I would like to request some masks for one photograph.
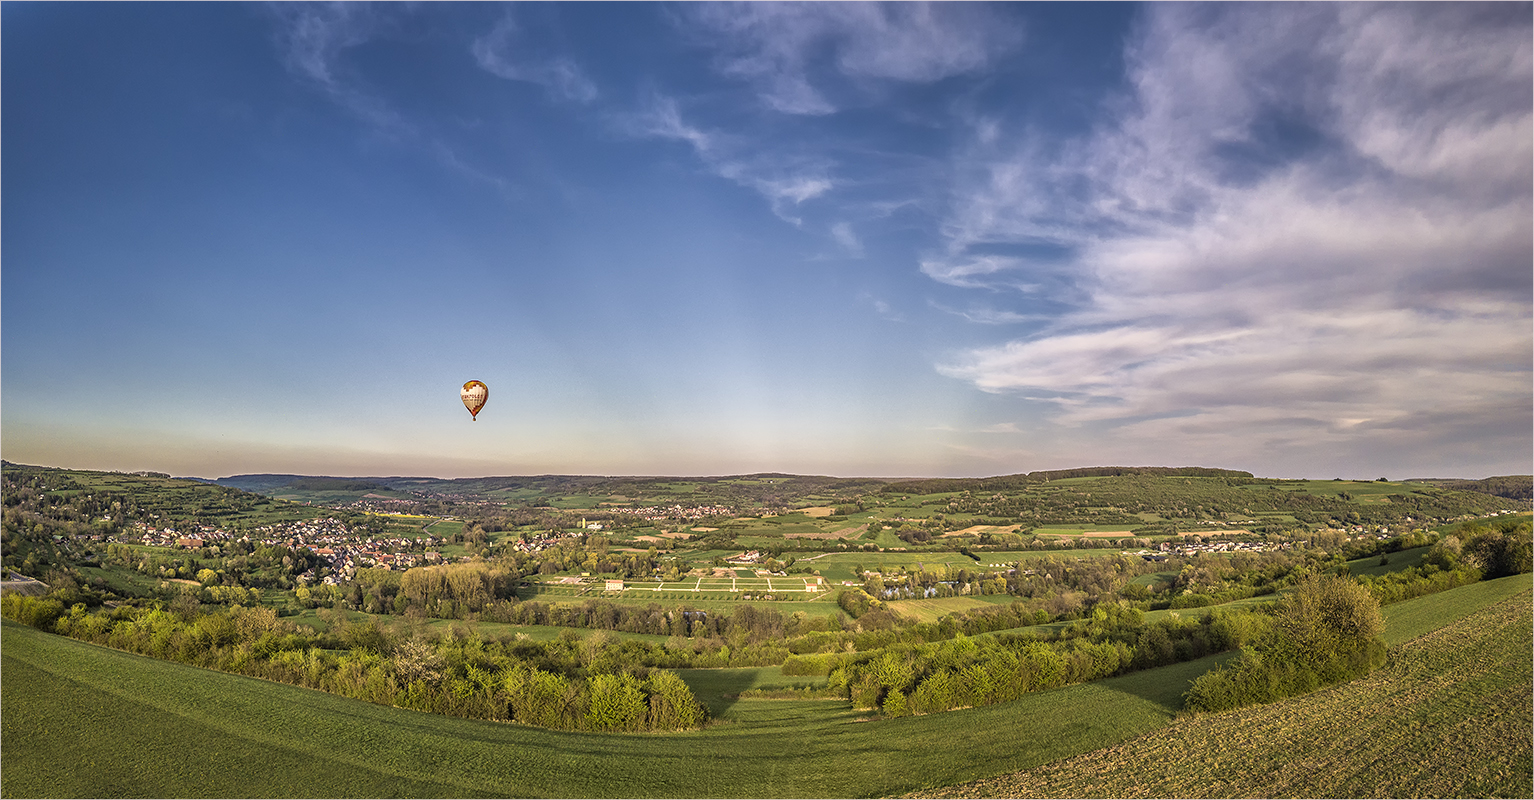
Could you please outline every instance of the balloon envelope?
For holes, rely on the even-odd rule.
[[[460,393],[462,401],[471,414],[471,419],[477,422],[477,414],[483,407],[488,397],[488,387],[483,382],[472,380],[463,385]]]

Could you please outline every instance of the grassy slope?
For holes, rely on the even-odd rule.
[[[1466,587],[1387,608],[1390,640],[1401,643],[1388,666],[1370,677],[1283,702],[1213,715],[1191,716],[1120,745],[1007,776],[952,787],[929,796],[958,797],[1249,797],[1530,797],[1534,761],[1530,733],[1534,730],[1529,575],[1521,575]]]
[[[8,622],[3,625],[3,763],[0,792],[7,796],[539,796],[828,797],[885,795],[994,775],[1104,747],[1168,724],[1190,680],[1212,665],[1207,660],[1039,694],[1016,703],[885,722],[862,722],[841,703],[740,700],[708,731],[667,735],[589,735],[440,717],[354,701],[311,691],[147,659],[40,633]],[[716,696],[732,677],[720,674],[699,690]]]
[[[7,796],[847,796],[895,794],[1051,765],[1022,775],[1053,783],[955,787],[979,794],[1141,794],[1292,795],[1443,794],[1528,796],[1530,711],[1528,576],[1516,576],[1388,607],[1391,638],[1459,620],[1457,626],[1412,642],[1376,677],[1285,703],[1170,723],[1188,682],[1212,666],[1207,660],[1039,694],[1015,703],[916,718],[866,723],[836,702],[729,701],[721,696],[754,685],[794,682],[770,670],[701,671],[688,677],[721,720],[709,730],[690,734],[617,736],[561,733],[515,726],[438,717],[132,656],[4,623],[0,793]],[[1069,769],[1085,770],[1094,783],[1067,782]],[[1249,770],[1249,763],[1282,762],[1285,769]],[[1475,610],[1512,595],[1494,614]],[[1104,784],[1136,776],[1134,785]]]

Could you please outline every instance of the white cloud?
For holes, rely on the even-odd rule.
[[[871,305],[879,317],[888,321],[897,322],[904,322],[905,318],[886,301],[876,297],[865,291],[858,294],[858,299]]]
[[[964,158],[944,256],[922,262],[923,273],[950,286],[995,288],[1001,278],[1029,279],[1033,266],[974,252],[978,246],[1051,242],[1072,253],[1077,308],[1035,336],[958,353],[938,370],[988,390],[1050,401],[1067,426],[1113,426],[1115,437],[1210,454],[1252,448],[1291,453],[1328,445],[1398,459],[1406,446],[1468,446],[1457,438],[1472,434],[1483,448],[1527,453],[1530,442],[1531,281],[1534,193],[1530,39],[1527,14],[1479,6],[1237,6],[1153,6],[1128,54],[1133,92],[1118,117],[1082,141],[1056,145],[987,133]],[[1079,198],[1063,207],[1045,205],[1044,198]]]
[[[490,32],[474,40],[470,49],[481,68],[504,79],[533,83],[542,86],[556,97],[581,103],[591,103],[598,95],[598,89],[574,61],[566,57],[539,58],[518,50],[530,50],[525,41],[519,41],[517,25],[511,15],[504,16]]]
[[[687,7],[687,17],[700,31],[708,46],[719,50],[718,67],[722,73],[750,82],[766,106],[787,114],[820,115],[836,112],[837,104],[826,96],[823,76],[812,76],[828,58],[837,77],[862,82],[884,80],[929,83],[952,76],[981,71],[1018,43],[1020,33],[984,6],[914,3],[710,3]]]
[[[981,288],[1003,285],[1025,291],[1036,287],[1016,281],[1000,281],[993,277],[1001,274],[1018,272],[1028,263],[1021,259],[994,255],[976,255],[957,258],[944,258],[924,259],[918,263],[920,270],[929,277],[939,282],[962,288]]]
[[[288,69],[324,92],[339,104],[368,121],[378,130],[391,134],[410,133],[410,128],[396,111],[363,84],[359,78],[348,73],[341,61],[344,52],[369,40],[380,24],[372,8],[366,4],[339,2],[278,4],[268,6],[279,22],[278,37],[283,59]]]
[[[848,254],[855,258],[862,258],[866,253],[863,245],[850,223],[844,221],[833,224],[830,229],[833,238]]]
[[[1044,315],[1036,314],[1027,314],[986,307],[973,307],[966,309],[955,309],[933,302],[933,307],[950,314],[962,317],[971,322],[979,324],[990,325],[1016,324],[1026,322],[1040,322],[1050,318]]]
[[[715,174],[756,191],[768,200],[773,213],[798,227],[803,222],[789,210],[833,190],[837,184],[827,175],[828,169],[823,163],[759,153],[749,155],[739,152],[746,149],[744,143],[724,134],[705,131],[684,121],[675,99],[657,96],[651,99],[645,112],[631,120],[630,129],[637,134],[687,142],[699,158]]]

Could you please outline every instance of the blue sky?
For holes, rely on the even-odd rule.
[[[218,476],[254,471],[347,475],[684,474],[989,475],[1086,465],[1208,465],[1289,477],[1475,477],[1531,471],[1531,276],[1534,272],[1531,5],[1499,4],[452,4],[6,4],[0,10],[3,457],[21,463]],[[470,378],[490,385],[489,404],[472,423],[456,392]]]

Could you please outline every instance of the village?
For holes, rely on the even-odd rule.
[[[418,538],[392,537],[360,537],[333,517],[259,527],[252,532],[233,533],[214,526],[202,525],[183,526],[182,530],[155,527],[145,523],[136,523],[120,537],[121,541],[160,547],[195,550],[209,549],[210,554],[217,555],[221,548],[234,541],[309,550],[327,561],[328,569],[316,568],[295,576],[300,583],[320,583],[331,586],[353,579],[358,568],[404,569],[443,562],[443,557],[435,550],[444,540],[429,535]]]
[[[703,519],[734,516],[737,512],[731,507],[715,505],[692,506],[673,505],[669,506],[653,506],[633,508],[627,507],[610,507],[606,509],[611,512],[637,516],[647,521],[654,522],[672,520],[694,521]]]

